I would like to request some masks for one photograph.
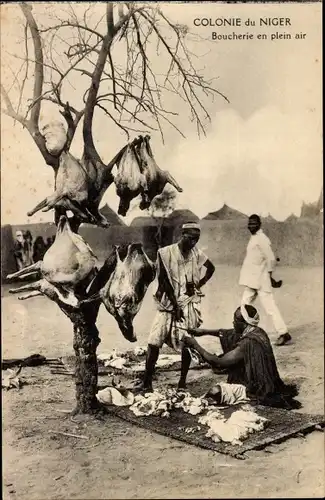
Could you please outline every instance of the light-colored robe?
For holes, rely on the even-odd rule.
[[[247,246],[246,255],[241,270],[240,275],[239,284],[256,290],[261,290],[267,292],[271,292],[272,290],[269,272],[273,271],[275,266],[275,257],[271,247],[271,243],[269,239],[265,234],[262,229],[259,229],[256,234],[251,236]]]
[[[177,243],[166,247],[161,248],[158,252],[170,283],[173,288],[178,305],[182,308],[184,314],[185,320],[180,322],[176,322],[173,315],[173,307],[165,292],[160,298],[158,283],[154,296],[158,310],[152,326],[149,338],[148,343],[161,347],[165,342],[177,351],[181,349],[181,342],[187,328],[197,328],[202,324],[201,309],[201,300],[202,294],[198,289],[192,297],[186,296],[186,282],[193,282],[198,288],[201,275],[202,268],[208,258],[202,251],[195,247],[191,251],[185,262]],[[158,258],[158,269],[157,276],[159,276],[160,270],[160,264]]]

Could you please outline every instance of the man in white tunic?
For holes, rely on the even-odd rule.
[[[242,298],[242,305],[250,305],[255,301],[258,295],[267,314],[271,316],[276,330],[279,335],[276,345],[283,345],[291,340],[287,327],[274,300],[272,289],[272,281],[273,283],[272,273],[275,267],[276,261],[274,254],[272,250],[270,241],[261,228],[261,220],[258,215],[254,214],[249,217],[248,226],[251,236],[248,244],[245,258],[241,270],[239,284],[245,287]]]
[[[201,312],[200,308],[202,295],[201,288],[212,276],[215,270],[214,266],[204,253],[196,247],[200,237],[200,225],[192,222],[182,225],[182,236],[179,242],[162,248],[158,250],[157,263],[158,267],[157,274],[157,289],[154,295],[157,306],[157,312],[153,322],[149,337],[146,364],[146,370],[140,388],[148,391],[152,390],[152,379],[160,348],[165,343],[178,352],[182,352],[182,362],[181,375],[178,387],[185,388],[187,374],[191,360],[191,355],[189,349],[184,347],[182,340],[188,329],[197,328],[202,324]],[[206,270],[205,274],[201,279],[201,273],[204,266]]]

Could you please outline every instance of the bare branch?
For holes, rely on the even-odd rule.
[[[100,41],[95,43],[95,45],[91,47],[76,60],[62,75],[58,82],[55,86],[55,88],[59,88],[63,81],[68,75],[72,70],[74,70],[77,65],[89,54],[96,49],[96,47],[102,42]],[[41,95],[35,100],[34,100],[30,106],[31,109],[33,107],[47,95],[51,94],[53,91],[53,89],[45,92]]]
[[[109,2],[106,6],[106,16],[107,28],[107,32],[110,36],[114,36],[114,26],[113,7],[113,3]]]
[[[26,128],[32,137],[40,151],[47,164],[51,166],[55,169],[57,168],[59,163],[58,158],[51,155],[47,150],[45,146],[45,142],[44,137],[40,134],[39,129],[35,130],[30,121],[26,119],[22,116],[15,112],[9,97],[2,84],[0,84],[1,92],[2,95],[6,104],[6,109],[1,109],[5,114],[10,117],[22,124],[22,126]]]
[[[20,90],[20,92],[18,104],[17,109],[17,113],[19,113],[22,100],[25,84],[27,80],[28,76],[29,65],[28,56],[28,36],[27,29],[28,31],[28,26],[27,21],[24,28],[25,48],[26,66],[25,73]]]
[[[54,30],[68,27],[81,29],[86,31],[98,37],[103,40],[103,35],[97,31],[90,28],[86,25],[83,25],[69,21],[62,21],[62,23],[57,25],[51,26],[47,28],[43,29],[39,29],[40,34],[41,33],[45,33]]]
[[[34,83],[33,95],[33,99],[36,103],[31,112],[31,121],[32,125],[37,132],[39,129],[39,119],[41,108],[41,101],[37,99],[39,99],[42,94],[44,76],[44,72],[43,63],[44,63],[41,39],[38,29],[38,27],[31,10],[30,6],[24,3],[21,3],[20,6],[28,24],[32,37],[34,48],[35,60]]]
[[[99,55],[92,76],[91,84],[87,96],[83,126],[84,152],[85,157],[93,158],[103,164],[103,163],[95,147],[92,132],[92,126],[95,106],[99,88],[100,82],[106,61],[112,40],[112,39],[108,34],[102,43]]]
[[[0,84],[1,92],[2,95],[6,105],[6,109],[2,109],[2,113],[3,112],[8,116],[21,123],[24,127],[28,128],[28,121],[22,116],[17,113],[14,109],[10,99],[7,93],[2,84]]]
[[[115,109],[117,109],[116,94],[116,86],[115,75],[114,64],[112,58],[111,51],[109,48],[108,53],[108,58],[110,63],[111,69],[111,76],[113,88],[114,106]]]
[[[130,137],[130,135],[128,130],[129,129],[125,127],[115,119],[111,113],[103,106],[101,104],[97,103],[97,106],[104,111],[105,114],[110,117],[111,120],[120,128],[126,133],[127,137],[128,141]]]

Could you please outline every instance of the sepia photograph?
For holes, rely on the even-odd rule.
[[[322,2],[158,2],[9,2],[1,3],[1,186],[2,420],[3,500],[254,498],[325,498],[323,183],[322,61]]]

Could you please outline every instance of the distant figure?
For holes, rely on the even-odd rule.
[[[30,231],[28,229],[24,234],[24,242],[25,262],[25,266],[31,265],[33,262],[32,256],[33,250],[33,239]]]
[[[38,236],[35,241],[34,243],[33,250],[33,262],[35,263],[43,259],[45,253],[47,249],[45,243],[42,236]]]
[[[239,284],[245,287],[242,298],[242,305],[251,304],[259,297],[264,308],[267,314],[271,316],[276,330],[279,335],[276,344],[281,346],[292,340],[286,325],[274,300],[272,289],[272,273],[274,269],[276,261],[274,254],[272,250],[270,241],[261,228],[261,220],[258,215],[254,214],[249,217],[248,224],[248,229],[252,235],[248,244],[246,254],[241,270]]]
[[[24,239],[22,231],[18,230],[16,232],[14,244],[14,253],[13,251],[16,263],[17,269],[18,270],[22,270],[25,266],[25,258],[24,243]]]
[[[46,241],[46,249],[48,250],[51,246],[53,244],[52,237],[48,237]]]

